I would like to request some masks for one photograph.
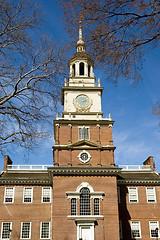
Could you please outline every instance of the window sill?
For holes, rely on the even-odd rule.
[[[66,217],[70,220],[76,220],[77,221],[82,220],[86,220],[84,221],[89,220],[96,221],[98,219],[102,219],[103,221],[104,217],[103,215],[74,215],[76,216],[72,215],[69,215]]]

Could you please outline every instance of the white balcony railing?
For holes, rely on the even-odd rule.
[[[28,171],[38,171],[47,170],[47,168],[52,167],[54,166],[52,165],[7,165],[7,170],[11,170]],[[152,169],[150,165],[116,165],[116,167],[121,168],[122,168],[122,171],[151,171]]]
[[[151,166],[149,165],[119,165],[116,167],[122,168],[122,171],[151,171]]]
[[[47,168],[52,167],[54,166],[52,165],[7,165],[7,170],[21,170],[26,171],[24,170],[28,171],[29,170],[36,171],[41,170],[39,171],[43,170],[47,170]]]

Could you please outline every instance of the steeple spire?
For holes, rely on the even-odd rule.
[[[76,49],[77,47],[77,52],[85,52],[85,48],[86,48],[85,44],[82,38],[82,22],[80,19],[79,24],[79,40],[77,42]]]
[[[82,40],[82,21],[80,19],[79,24],[79,41]]]

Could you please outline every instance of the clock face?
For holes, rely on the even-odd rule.
[[[79,153],[78,157],[81,162],[85,163],[89,161],[91,157],[90,153],[84,150],[83,151]]]
[[[87,109],[90,107],[91,103],[89,97],[87,95],[81,94],[82,95],[78,95],[74,101],[75,107],[80,110]]]

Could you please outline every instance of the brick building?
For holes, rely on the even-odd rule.
[[[4,168],[0,175],[0,224],[1,234],[0,239],[4,240],[11,239],[15,240],[22,239],[30,239],[34,240],[41,239],[66,240],[121,240],[140,239],[147,240],[160,238],[159,230],[160,212],[160,178],[154,167],[153,160],[151,156],[140,166],[116,166],[114,160],[114,152],[115,148],[112,137],[112,129],[114,122],[111,117],[103,118],[103,114],[101,108],[101,96],[104,88],[100,86],[100,81],[96,81],[93,71],[94,63],[90,56],[85,51],[85,44],[82,38],[82,30],[80,25],[79,30],[79,39],[76,46],[77,52],[73,55],[69,61],[69,75],[62,88],[62,105],[64,105],[64,110],[62,114],[62,118],[57,117],[54,123],[54,132],[55,144],[53,148],[54,161],[53,166],[41,166],[13,165],[9,156],[5,156],[4,163]]]

